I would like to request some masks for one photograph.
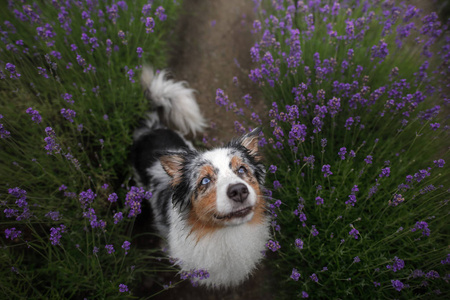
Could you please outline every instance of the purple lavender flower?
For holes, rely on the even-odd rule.
[[[68,103],[73,104],[74,104],[74,100],[72,100],[72,96],[73,97],[71,94],[67,93],[66,93],[62,95],[63,99],[67,101]]]
[[[143,50],[141,47],[137,47],[137,50],[136,51],[138,55],[138,58],[141,58],[144,51]]]
[[[339,14],[340,4],[340,3],[335,1],[333,4],[332,8],[331,9],[331,15],[333,16],[337,16]]]
[[[89,204],[91,204],[97,195],[91,189],[87,189],[89,190],[83,191],[79,194],[79,200],[83,209],[85,209],[87,208]]]
[[[8,208],[4,210],[4,211],[6,218],[18,217],[17,216],[19,215],[19,211],[15,209]]]
[[[440,124],[438,123],[431,123],[430,126],[433,131],[436,131],[440,126]]]
[[[280,246],[278,241],[269,240],[266,244],[265,246],[273,252],[275,252],[281,248],[281,246]]]
[[[394,272],[396,272],[404,268],[405,264],[403,260],[398,258],[396,255],[393,260],[393,264],[391,265],[387,265],[386,268],[392,270]]]
[[[418,170],[420,171],[414,174],[414,178],[417,182],[421,182],[423,180],[427,177],[431,176],[431,174],[428,170],[422,169],[423,170]]]
[[[348,130],[350,130],[352,125],[353,125],[354,121],[353,117],[349,117],[346,121],[344,127]]]
[[[105,222],[102,220],[98,220],[94,209],[92,208],[88,208],[86,212],[85,210],[83,213],[83,217],[88,218],[90,222],[91,227],[94,228],[100,228],[104,229],[106,226],[106,222]]]
[[[327,177],[334,174],[330,171],[331,167],[331,166],[327,164],[328,165],[323,165],[322,168],[322,173],[324,173],[323,176],[325,177]]]
[[[134,69],[129,69],[127,73],[128,77],[129,80],[133,83],[135,83],[135,79],[134,81],[133,77],[135,74],[133,70]]]
[[[405,199],[404,198],[401,194],[399,194],[395,193],[393,197],[393,201],[389,200],[389,205],[392,206],[397,206],[401,203],[403,203]]]
[[[61,149],[60,145],[57,143],[56,142],[56,135],[54,131],[51,127],[47,127],[45,130],[47,137],[43,139],[46,143],[45,149],[47,150],[47,154],[50,155],[54,153],[56,154],[60,153]]]
[[[119,7],[124,11],[126,11],[128,9],[128,5],[127,5],[126,1],[125,1],[121,0],[123,1],[118,1],[117,4],[118,8]]]
[[[2,139],[10,137],[10,132],[4,128],[4,125],[0,123],[0,138],[2,138]],[[4,116],[0,114],[0,119],[4,118],[2,117]]]
[[[126,36],[126,34],[121,30],[119,30],[118,35],[119,39],[124,40],[125,40]]]
[[[392,286],[398,291],[400,291],[405,287],[403,283],[399,280],[391,280]]]
[[[47,73],[47,70],[45,68],[41,67],[37,67],[38,71],[38,74],[43,76],[43,77],[48,79],[49,77]]]
[[[142,13],[145,17],[146,16],[150,15],[152,6],[151,4],[144,4],[143,8],[142,9]]]
[[[74,110],[70,109],[62,108],[61,111],[60,110],[62,116],[67,120],[72,123],[74,122],[73,118],[76,116],[76,112]]]
[[[22,233],[20,230],[16,230],[16,229],[14,226],[13,228],[5,229],[5,235],[7,239],[9,239],[13,240],[20,237]]]
[[[450,264],[450,253],[448,254],[447,255],[445,259],[441,260],[441,264],[443,265]]]
[[[25,202],[27,193],[26,191],[18,187],[14,187],[16,188],[12,188],[8,189],[8,193],[17,198],[17,199],[16,204],[20,207],[25,206],[22,204],[17,203],[18,202],[17,201],[24,202]]]
[[[216,104],[220,106],[224,106],[228,107],[230,102],[229,101],[228,97],[224,92],[222,89],[217,89],[216,92],[216,96],[215,100]],[[228,112],[228,109],[227,110]]]
[[[115,252],[114,246],[112,244],[108,244],[106,245],[105,246],[106,251],[107,249],[108,254],[111,254]]]
[[[435,160],[433,161],[436,167],[443,168],[445,163],[446,162],[442,159],[437,159],[439,160]]]
[[[65,225],[61,224],[60,226],[55,228],[55,227],[50,228],[50,240],[52,245],[60,245],[60,240],[62,236],[61,233],[65,233],[66,227]]]
[[[312,225],[311,232],[311,233],[313,236],[317,236],[319,233],[319,231],[317,230],[315,225]]]
[[[86,33],[82,33],[81,37],[81,41],[82,40],[84,44],[88,44],[89,42],[89,37]]]
[[[295,281],[298,281],[301,276],[301,275],[298,271],[297,269],[293,268],[292,271],[292,273],[290,277],[292,279]]]
[[[199,280],[203,280],[209,278],[209,276],[210,276],[208,271],[203,269],[193,269],[190,271],[182,271],[180,274],[180,278],[183,280],[187,280],[188,278],[193,286],[197,286]]]
[[[30,106],[26,111],[26,113],[30,115],[32,117],[32,121],[38,124],[42,121],[42,118],[37,110],[33,110]]]
[[[379,173],[379,177],[389,177],[390,175],[390,169],[391,168],[387,167],[382,169],[380,175]]]
[[[282,187],[281,183],[277,180],[276,180],[273,182],[274,190],[276,190],[280,188],[282,188]]]
[[[16,66],[14,64],[10,63],[6,63],[5,68],[10,74],[10,78],[13,79],[20,79],[18,78],[22,75],[16,71]]]
[[[123,213],[121,212],[117,212],[119,213],[115,213],[113,217],[114,221],[114,224],[118,224],[123,218]]]
[[[347,197],[349,198],[345,203],[345,204],[353,206],[355,206],[355,205],[357,201],[356,196],[353,194],[352,194]]]
[[[361,261],[359,257],[360,256],[356,256],[355,258],[354,256],[353,263],[359,263]]]
[[[316,274],[314,272],[310,277],[312,281],[316,282],[317,283],[318,282],[318,278]]]
[[[428,227],[428,223],[424,221],[417,221],[415,225],[411,230],[413,232],[417,231],[418,230],[422,230],[422,235],[425,236],[430,236],[430,234],[431,230]]]
[[[333,97],[332,99],[328,101],[328,110],[332,117],[336,115],[339,111],[341,106],[340,99],[340,98]]]
[[[84,58],[80,55],[78,53],[76,59],[78,64],[82,67],[84,68],[86,66],[86,62]]]
[[[44,217],[47,217],[53,220],[54,221],[59,221],[61,218],[60,213],[57,211],[50,211],[44,215],[46,216]]]
[[[344,147],[342,147],[338,153],[339,157],[340,155],[341,160],[345,160],[345,154],[347,153],[347,149]]]
[[[299,216],[299,220],[302,222],[306,222],[307,218],[305,214],[304,213],[300,213]]]
[[[255,33],[261,31],[261,22],[258,20],[254,20],[253,25],[254,30],[253,32]]]
[[[440,278],[440,276],[438,272],[434,270],[430,270],[432,271],[427,272],[425,275],[426,278],[431,279],[436,279]]]
[[[269,172],[271,173],[275,173],[277,169],[277,166],[273,165],[272,164],[269,168]]]
[[[295,240],[295,245],[299,250],[303,249],[304,243],[301,239],[300,239],[299,238]]]
[[[156,9],[155,13],[155,17],[156,16],[160,19],[158,20],[165,21],[167,19],[167,15],[165,13],[165,9],[161,6],[160,6]]]
[[[370,155],[369,155],[363,160],[367,163],[365,164],[372,164],[372,159],[374,158]]]
[[[154,32],[155,22],[153,18],[151,17],[147,17],[145,20],[146,32],[147,34],[151,32]]]
[[[118,197],[116,193],[113,193],[108,196],[108,201],[112,203],[117,202]]]
[[[127,193],[125,203],[125,207],[129,209],[130,209],[128,216],[130,218],[135,217],[139,214],[141,213],[141,203],[143,199],[147,199],[146,200],[150,199],[152,195],[151,192],[146,192],[141,186],[140,188],[132,186],[129,192]]]
[[[324,199],[319,196],[315,198],[316,204],[317,205],[322,205],[324,203]]]
[[[125,255],[127,255],[129,250],[130,250],[130,245],[132,244],[128,241],[124,241],[123,245],[121,246],[125,251]]]
[[[117,18],[119,17],[118,12],[118,6],[116,4],[112,4],[110,8],[107,4],[106,9],[106,11],[108,15],[108,19],[110,19],[114,25],[115,23],[116,25]]]
[[[354,239],[358,239],[359,231],[355,228],[352,225],[352,229],[349,231],[349,235],[351,235]]]
[[[302,291],[302,298],[309,298],[309,296],[307,292],[306,291]]]
[[[304,142],[307,134],[306,129],[307,129],[306,125],[300,124],[296,124],[294,125],[293,125],[290,132],[289,133],[289,138],[291,139],[295,139],[296,141],[300,141]]]
[[[121,293],[128,292],[129,290],[127,285],[123,284],[119,284],[119,292]]]
[[[384,40],[380,40],[378,45],[374,45],[371,49],[372,54],[371,59],[372,60],[376,59],[374,58],[378,58],[380,59],[379,63],[382,63],[386,57],[389,53],[389,51],[387,47],[387,43],[384,42]]]

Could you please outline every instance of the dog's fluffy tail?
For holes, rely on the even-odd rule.
[[[151,101],[159,115],[160,121],[167,126],[177,130],[184,135],[191,133],[195,136],[197,132],[201,132],[206,127],[206,123],[201,113],[194,96],[194,90],[187,87],[186,82],[177,82],[167,78],[167,74],[164,70],[155,74],[151,67],[146,66],[142,69],[141,82],[146,98]]]

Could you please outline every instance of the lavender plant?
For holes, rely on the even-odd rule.
[[[132,185],[127,158],[133,130],[138,120],[148,108],[135,77],[145,60],[160,68],[166,64],[167,45],[178,7],[176,1],[69,1],[7,1],[1,3],[0,45],[0,207],[0,266],[0,290],[5,298],[111,298],[131,296],[131,292],[141,274],[151,275],[161,267],[152,259],[156,254],[154,250],[137,250],[132,232],[135,219],[141,212],[142,201],[151,197],[150,193]]]
[[[281,1],[262,2],[261,18],[253,23],[253,30],[260,38],[249,51],[255,66],[248,75],[261,89],[271,108],[260,145],[264,147],[268,164],[268,197],[272,199],[269,210],[272,217],[273,237],[266,246],[270,254],[269,262],[276,277],[274,282],[278,297],[287,299],[302,298],[364,299],[373,298],[432,298],[448,294],[449,262],[447,221],[449,189],[448,152],[448,99],[450,40],[447,29],[435,13],[423,14],[418,7],[393,1]],[[224,90],[217,90],[216,103],[242,116],[242,111],[226,97]],[[250,120],[236,121],[236,129],[242,132],[262,121],[253,111]],[[247,105],[250,97],[244,99]]]

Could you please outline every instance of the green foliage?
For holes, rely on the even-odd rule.
[[[249,76],[259,84],[271,108],[262,143],[270,166],[267,180],[273,199],[270,209],[273,216],[274,239],[282,247],[278,250],[269,244],[269,249],[276,252],[275,257],[269,260],[276,278],[275,289],[279,298],[306,297],[335,299],[428,298],[448,292],[448,267],[447,229],[449,175],[448,166],[448,129],[444,106],[449,104],[445,86],[448,82],[448,35],[435,15],[423,16],[409,6],[395,3],[354,3],[344,1],[334,14],[335,2],[318,4],[311,2],[295,5],[288,1],[283,5],[278,2],[262,5],[267,14],[263,16],[261,38],[251,52],[257,66]],[[399,35],[411,21],[415,28],[404,38]],[[399,259],[404,261],[404,268],[392,267]],[[297,282],[293,268],[302,275]],[[327,164],[332,174],[327,175]]]
[[[143,96],[138,77],[142,64],[149,63],[158,69],[166,66],[168,45],[179,6],[175,1],[154,1],[144,16],[143,8],[147,1],[69,1],[63,3],[46,1],[1,2],[2,29],[0,99],[2,129],[10,133],[0,139],[0,204],[2,211],[0,218],[1,239],[0,262],[0,291],[5,297],[22,298],[122,298],[133,294],[119,292],[119,284],[128,285],[130,292],[141,275],[153,276],[156,271],[166,267],[155,263],[156,250],[137,249],[132,234],[135,217],[128,218],[129,208],[124,202],[135,195],[130,191],[131,177],[128,156],[133,130],[149,107]],[[96,194],[91,203],[80,207],[81,193],[91,190]],[[67,228],[60,232],[59,244],[53,245],[51,232],[62,224]],[[36,123],[26,111],[30,107],[41,115],[41,121]],[[21,231],[18,237],[5,238],[5,231],[12,228]],[[27,192],[22,201],[10,190],[16,187]],[[60,111],[71,109],[76,113],[71,119]],[[111,202],[107,199],[113,192],[118,195],[118,202]],[[131,241],[131,249],[127,251],[121,247],[125,241]],[[114,245],[115,252],[109,255],[104,246]],[[123,220],[115,223],[116,213],[123,213]],[[138,46],[143,49],[142,57],[137,52]],[[50,126],[55,135],[46,133]],[[48,212],[58,212],[59,216],[49,215]],[[152,19],[155,27],[150,29]]]

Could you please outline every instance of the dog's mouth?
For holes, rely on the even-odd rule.
[[[249,206],[249,207],[244,208],[230,213],[225,215],[214,215],[215,218],[221,220],[227,220],[235,218],[242,218],[246,216],[252,212],[253,210],[253,206]]]

